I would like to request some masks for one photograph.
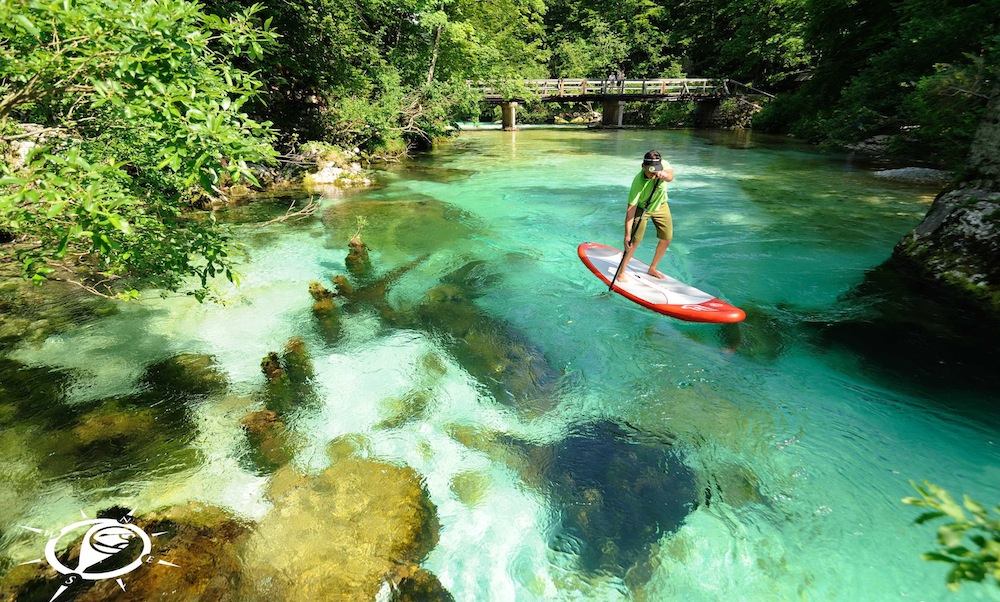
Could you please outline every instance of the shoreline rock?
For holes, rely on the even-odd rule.
[[[896,245],[892,257],[921,280],[958,293],[961,297],[986,310],[1000,323],[1000,244],[1000,126],[1000,84],[992,90],[990,103],[975,136],[964,176],[955,189],[942,191],[935,200],[922,222]]]
[[[951,172],[937,169],[916,167],[904,167],[906,168],[888,169],[875,172],[874,175],[877,178],[895,181],[907,182],[923,184],[939,184],[943,185],[949,182],[953,176]]]

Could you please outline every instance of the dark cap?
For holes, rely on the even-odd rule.
[[[658,172],[663,170],[661,159],[661,155],[655,150],[651,150],[644,155],[643,162],[643,167],[644,171],[653,172]]]

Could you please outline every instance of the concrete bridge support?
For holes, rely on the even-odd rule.
[[[623,122],[624,102],[620,100],[602,100],[602,126],[621,127]]]
[[[721,101],[717,99],[709,99],[696,101],[695,120],[695,127],[702,128],[709,128],[714,126],[719,117],[718,113],[721,105]]]
[[[501,102],[502,122],[502,131],[513,131],[517,129],[516,124],[516,110],[518,103],[511,101]]]

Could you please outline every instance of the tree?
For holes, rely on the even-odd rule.
[[[654,78],[676,74],[676,54],[670,45],[668,12],[662,4],[649,0],[598,0],[585,2],[581,0],[553,0],[547,9],[546,20],[549,30],[547,40],[554,53],[549,68],[552,76],[604,77],[612,69],[625,71],[627,76]]]
[[[488,2],[472,0],[351,0],[264,0],[261,14],[273,19],[273,26],[282,34],[277,50],[259,61],[243,63],[245,68],[259,71],[265,83],[268,106],[257,107],[259,114],[271,119],[283,130],[282,142],[290,146],[301,140],[317,140],[348,147],[358,146],[372,155],[400,154],[413,145],[426,146],[432,139],[445,133],[459,113],[476,113],[469,106],[474,100],[465,80],[488,80],[542,74],[537,65],[547,57],[542,46],[541,14],[545,6],[538,0],[499,0]],[[208,0],[208,11],[227,16],[244,7],[249,0]]]
[[[844,146],[882,133],[894,137],[894,150],[918,159],[938,159],[954,169],[967,154],[975,128],[985,108],[988,91],[999,74],[997,68],[1000,51],[1000,23],[994,18],[1000,9],[1000,0],[973,2],[965,0],[807,0],[809,18],[804,35],[807,49],[815,56],[812,77],[797,94],[781,99],[769,106],[762,122],[770,129],[786,130],[810,140]]]
[[[218,196],[224,182],[254,178],[248,163],[268,160],[274,155],[268,124],[257,122],[243,113],[243,105],[258,94],[259,82],[250,74],[229,66],[230,57],[246,55],[258,59],[275,38],[267,23],[254,25],[258,6],[227,19],[205,14],[189,0],[105,0],[101,2],[1,0],[0,17],[0,136],[6,144],[34,141],[22,165],[6,160],[0,180],[0,228],[17,236],[13,251],[28,275],[39,281],[52,275],[58,267],[88,266],[88,278],[78,281],[94,292],[111,293],[110,281],[126,276],[149,279],[146,283],[172,290],[183,288],[186,276],[199,277],[193,291],[202,298],[216,273],[234,279],[229,235],[206,218],[188,215],[196,196]]]

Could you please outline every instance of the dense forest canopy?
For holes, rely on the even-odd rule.
[[[362,151],[369,156],[392,157],[431,143],[457,120],[477,117],[481,108],[466,82],[487,81],[516,91],[520,79],[546,77],[602,77],[622,69],[629,78],[724,76],[777,94],[753,126],[839,147],[883,134],[898,154],[956,168],[961,162],[997,77],[1000,48],[1000,0],[433,0],[205,0],[105,0],[95,1],[0,0],[0,137],[6,145],[0,205],[0,235],[23,242],[14,249],[27,273],[42,278],[71,256],[109,280],[127,276],[153,277],[166,290],[176,290],[187,273],[201,276],[201,295],[213,274],[232,275],[226,231],[188,213],[189,206],[219,195],[228,182],[253,177],[251,167],[312,139]]]

